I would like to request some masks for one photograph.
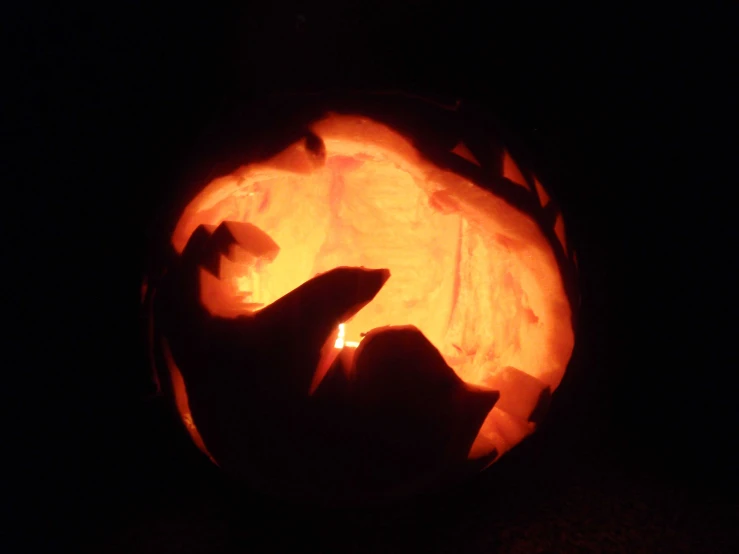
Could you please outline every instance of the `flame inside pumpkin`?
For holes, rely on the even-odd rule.
[[[266,162],[252,164],[211,182],[184,210],[172,236],[172,245],[180,253],[198,225],[216,226],[225,221],[248,222],[267,234],[280,249],[275,256],[257,259],[235,249],[220,258],[219,278],[203,270],[201,277],[201,303],[211,314],[227,318],[259,310],[320,273],[341,266],[387,267],[393,276],[372,301],[328,338],[335,349],[356,347],[369,330],[389,325],[415,325],[436,346],[451,368],[466,382],[501,391],[500,400],[487,417],[471,450],[470,458],[509,450],[534,429],[533,416],[542,399],[560,384],[574,344],[570,308],[552,249],[534,219],[477,185],[424,159],[407,139],[385,126],[363,117],[332,115],[314,125],[311,131],[324,142],[317,150],[302,140]],[[171,356],[168,361],[179,412],[198,447],[207,452],[190,415],[184,383]],[[520,170],[506,152],[503,175],[526,188]],[[453,152],[474,163],[475,159],[463,144]],[[557,220],[557,236],[565,246],[561,215]],[[544,203],[547,195],[537,180],[535,192]]]

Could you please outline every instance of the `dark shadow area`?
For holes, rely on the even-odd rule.
[[[737,428],[734,270],[735,207],[729,198],[736,168],[719,163],[733,149],[731,69],[737,66],[731,25],[737,14],[711,7],[630,10],[618,7],[518,9],[493,5],[486,9],[382,2],[363,7],[332,2],[305,7],[289,2],[216,9],[16,7],[3,18],[3,36],[10,41],[3,66],[8,164],[4,168],[7,320],[3,392],[7,434],[2,496],[7,552],[57,550],[68,543],[75,552],[417,551],[452,552],[737,552],[737,479],[733,439]],[[284,139],[270,118],[277,98],[325,90],[406,90],[454,107],[457,97],[493,117],[512,153],[539,177],[563,211],[569,241],[577,253],[581,302],[573,361],[537,433],[476,478],[443,491],[381,508],[322,508],[278,501],[234,485],[192,444],[169,401],[154,394],[140,302],[142,276],[158,274],[171,222],[192,189],[212,175],[229,172],[241,151],[266,155]],[[427,132],[430,150],[456,138],[452,122],[424,126],[423,115],[396,120]],[[450,168],[483,171],[461,158],[449,158]],[[489,146],[472,136],[466,145],[476,156]],[[346,387],[334,372],[324,386]],[[523,201],[522,189],[510,188],[512,201]],[[499,176],[498,156],[485,169]]]
[[[335,362],[310,395],[315,375],[325,355],[325,343],[333,350],[334,330],[372,300],[391,275],[388,270],[341,267],[318,275],[256,313],[230,318],[212,315],[202,306],[200,272],[220,255],[237,246],[255,261],[274,259],[279,247],[255,226],[224,222],[215,229],[197,228],[178,260],[158,286],[155,316],[154,349],[164,341],[185,383],[192,418],[210,454],[229,477],[271,494],[296,501],[352,505],[396,497],[439,485],[469,473],[473,464],[467,461],[468,452],[486,416],[499,398],[499,392],[468,387],[446,363],[436,348],[414,327],[387,327],[369,332],[346,368]],[[342,387],[337,387],[341,379],[337,372],[347,376]],[[159,380],[170,379],[165,371]]]

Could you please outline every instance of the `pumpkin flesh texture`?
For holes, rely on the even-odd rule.
[[[554,391],[562,377],[574,343],[569,308],[553,253],[531,218],[495,198],[492,194],[423,160],[408,142],[388,128],[365,119],[334,116],[317,124],[314,130],[322,139],[326,151],[318,158],[300,142],[268,162],[249,165],[211,183],[186,207],[171,240],[180,253],[198,225],[216,226],[225,221],[248,222],[267,234],[280,249],[273,257],[257,258],[234,246],[218,259],[216,275],[201,271],[201,303],[213,315],[227,318],[258,311],[322,272],[342,266],[390,269],[391,277],[375,298],[330,337],[326,344],[352,351],[373,328],[414,325],[439,351],[448,365],[467,384],[500,390],[500,400],[487,417],[470,452],[471,458],[509,450],[535,428],[529,417],[545,395]],[[203,448],[187,406],[187,393],[174,361],[168,360],[180,412],[196,442]],[[315,390],[323,376],[319,371],[311,390]]]

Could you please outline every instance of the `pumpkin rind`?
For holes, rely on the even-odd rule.
[[[537,179],[522,172],[505,150],[499,179],[481,178],[481,164],[463,142],[432,162],[403,135],[365,116],[332,114],[313,122],[309,135],[270,159],[246,165],[206,186],[184,209],[172,235],[172,245],[182,258],[198,247],[208,253],[194,262],[202,270],[192,283],[206,313],[207,330],[232,333],[229,322],[255,317],[318,274],[343,266],[388,267],[392,276],[373,299],[342,325],[342,347],[330,352],[337,336],[331,329],[316,333],[316,361],[328,359],[318,376],[300,389],[307,407],[324,398],[323,413],[312,423],[330,428],[332,419],[362,404],[363,380],[372,370],[353,365],[376,328],[395,326],[388,336],[403,336],[405,346],[414,335],[402,335],[400,329],[412,325],[457,381],[449,390],[469,390],[471,395],[495,394],[466,445],[466,458],[490,463],[534,431],[561,379],[573,348],[573,265],[565,238],[563,219]],[[210,456],[209,439],[201,437],[187,401],[198,381],[190,368],[184,378],[169,349],[166,358],[179,411],[196,444]],[[283,480],[272,472],[266,488],[302,490],[314,495],[331,488],[336,469],[320,478],[303,474]],[[419,483],[465,472],[464,461],[454,456],[445,462],[458,466],[419,470]],[[227,463],[227,470],[249,480],[266,469],[258,463],[242,472]],[[164,327],[158,341],[177,340],[175,327]],[[430,358],[422,359],[419,385],[423,385]],[[302,440],[302,449],[310,456],[314,447]],[[208,403],[198,400],[200,414],[208,412]],[[378,363],[388,366],[390,349]],[[362,495],[372,490],[353,484]],[[387,487],[406,491],[401,482]],[[343,488],[349,482],[337,477]]]

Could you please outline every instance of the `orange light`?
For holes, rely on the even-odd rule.
[[[338,335],[334,343],[334,348],[340,349],[345,347],[355,348],[359,346],[359,341],[345,341],[345,323],[338,324]]]
[[[574,344],[570,308],[552,246],[535,220],[483,188],[424,159],[408,140],[387,127],[361,117],[332,115],[314,125],[312,131],[323,140],[326,155],[319,159],[298,144],[266,162],[246,166],[209,184],[185,209],[172,236],[172,245],[180,253],[198,225],[218,225],[223,221],[248,222],[265,233],[279,246],[279,253],[268,261],[233,252],[221,257],[219,278],[203,272],[200,301],[213,314],[229,318],[261,309],[320,273],[340,266],[387,267],[393,276],[375,298],[352,318],[350,326],[340,322],[335,336],[328,340],[312,391],[336,356],[333,350],[358,347],[365,332],[388,325],[414,325],[439,351],[458,376],[471,385],[505,387],[507,383],[518,383],[511,398],[504,394],[483,427],[484,435],[476,445],[475,457],[495,448],[501,454],[533,429],[525,416],[537,403],[543,390],[554,391],[561,381]],[[504,176],[547,201],[539,181],[534,192],[509,154],[504,152]],[[557,219],[556,233],[567,251],[561,214]],[[472,156],[463,144],[454,151],[468,160]]]

